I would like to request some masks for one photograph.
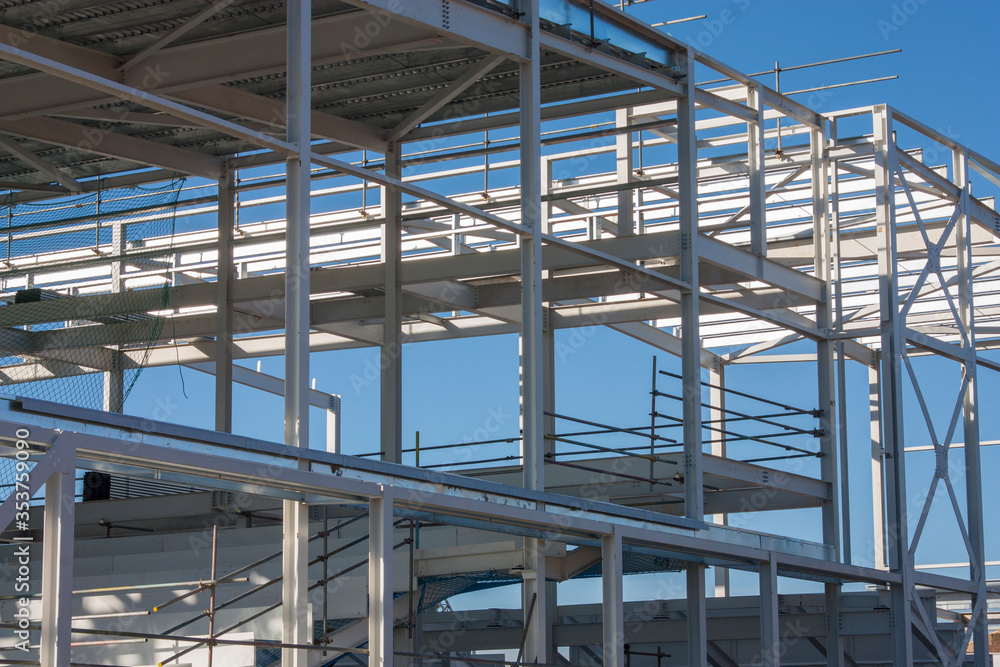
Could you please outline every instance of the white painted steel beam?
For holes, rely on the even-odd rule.
[[[350,4],[366,11],[361,15],[377,22],[396,21],[395,25],[405,23],[461,43],[491,52],[519,62],[527,62],[533,58],[528,25],[468,2],[448,2],[445,12],[438,5],[419,2],[400,2],[396,0],[346,0]]]
[[[169,97],[207,108],[262,122],[276,130],[286,127],[287,120],[283,103],[275,100],[227,86],[211,85],[170,92]],[[383,132],[366,124],[314,110],[310,112],[311,136],[330,140],[350,146],[385,153],[388,145]]]
[[[52,118],[28,118],[16,120],[0,120],[0,131],[59,145],[121,159],[138,164],[159,167],[181,173],[196,175],[215,180],[221,176],[222,160],[213,156],[106,130],[102,130]],[[0,52],[6,47],[0,46]]]
[[[393,142],[398,141],[404,137],[413,129],[442,108],[505,60],[504,57],[486,57],[475,63],[470,70],[454,81],[422,106],[414,110],[395,126],[388,134],[388,141]]]
[[[80,183],[57,167],[49,163],[37,155],[23,148],[16,142],[0,136],[0,147],[15,156],[28,165],[51,177],[72,193],[83,191]]]

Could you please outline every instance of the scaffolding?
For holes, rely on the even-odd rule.
[[[3,26],[0,131],[11,159],[0,164],[8,212],[27,205],[59,215],[72,195],[169,182],[182,173],[172,233],[138,232],[141,219],[116,226],[135,254],[99,252],[108,212],[69,217],[84,243],[28,255],[8,251],[41,232],[8,223],[0,333],[9,363],[0,369],[4,385],[101,375],[106,412],[20,396],[0,397],[0,455],[10,464],[11,492],[0,508],[5,563],[25,554],[30,594],[22,606],[11,576],[0,623],[30,651],[0,664],[172,664],[184,656],[295,667],[333,664],[563,664],[598,665],[883,664],[988,666],[992,585],[987,550],[978,369],[1000,370],[982,351],[995,348],[1000,329],[997,291],[1000,164],[887,105],[821,113],[602,2],[316,0],[254,10],[269,26],[249,25],[240,2],[200,6],[156,40],[149,7],[119,18],[135,33],[106,52],[47,33]],[[403,356],[414,343],[507,334],[520,337],[519,432],[460,443],[403,444]],[[563,334],[597,327],[613,330],[655,349],[647,424],[614,423],[556,408],[555,363]],[[214,431],[122,415],[124,372],[175,364],[215,376]],[[359,453],[340,438],[341,398],[310,387],[310,353],[378,348],[373,376],[356,381],[380,386],[379,452]],[[95,566],[81,554],[89,538],[120,544],[122,558],[139,556],[161,532],[195,536],[220,516],[229,523],[209,532],[199,574],[81,588],[73,580]],[[284,443],[233,435],[233,383],[284,397]],[[128,479],[154,490],[132,517],[115,504],[76,503],[77,471]],[[796,400],[726,379],[739,366],[775,362],[809,367]],[[958,528],[960,563],[925,563],[918,551],[941,508]],[[450,596],[520,583],[520,609],[456,612],[443,607]],[[870,462],[873,533],[851,524],[851,466],[859,455]],[[751,530],[744,516],[789,510],[806,517],[817,539]],[[601,577],[600,605],[558,605],[556,581]],[[951,365],[956,382],[946,406],[919,373],[926,357]],[[623,577],[640,573],[672,573],[644,604],[625,602]],[[861,411],[848,405],[848,372],[866,372],[870,399]],[[310,407],[327,413],[326,451],[309,448]],[[283,379],[235,362],[282,355]],[[779,577],[819,583],[820,593],[785,596]],[[759,595],[732,595],[731,573],[751,573]],[[151,624],[141,631],[101,626],[99,620],[127,617]],[[95,324],[83,336],[54,298]],[[93,594],[126,611],[86,612]],[[119,324],[149,317],[163,322],[153,332]],[[156,284],[167,298],[152,307],[140,287]],[[167,620],[201,596],[208,610]],[[869,424],[871,438],[853,440],[846,424]],[[220,565],[230,533],[247,541]],[[253,658],[221,657],[225,648],[252,650]],[[907,489],[917,469],[931,480]],[[23,288],[53,299],[17,298]],[[930,444],[911,431],[924,422]]]

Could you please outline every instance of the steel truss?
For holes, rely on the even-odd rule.
[[[992,200],[971,195],[972,171],[1000,185],[1000,166],[887,105],[823,115],[602,3],[593,3],[591,20],[629,35],[628,43],[598,43],[575,24],[556,24],[537,1],[416,3],[376,0],[314,3],[293,1],[282,26],[182,42],[214,13],[200,11],[180,33],[124,57],[4,26],[0,58],[22,68],[0,82],[0,132],[101,157],[112,173],[140,163],[157,169],[109,177],[116,186],[156,181],[175,171],[215,181],[187,203],[187,214],[216,213],[218,226],[146,243],[171,243],[177,259],[172,266],[122,265],[90,247],[9,259],[3,274],[7,291],[30,285],[67,295],[79,313],[136,314],[135,288],[170,282],[170,322],[150,353],[132,350],[124,328],[103,323],[97,343],[74,326],[31,328],[53,322],[42,303],[9,303],[0,309],[4,346],[23,360],[0,377],[46,379],[101,372],[110,395],[123,369],[182,363],[216,376],[216,433],[24,400],[0,402],[0,442],[31,442],[31,495],[46,485],[41,665],[70,664],[74,505],[68,475],[78,468],[250,492],[283,501],[282,665],[314,665],[308,617],[309,505],[368,506],[368,664],[386,666],[414,651],[398,647],[393,528],[399,517],[514,535],[522,539],[523,663],[551,664],[556,603],[550,548],[562,542],[599,551],[603,578],[603,665],[626,664],[623,554],[640,549],[685,563],[685,664],[735,664],[709,636],[706,568],[759,573],[760,659],[777,666],[786,650],[778,576],[823,581],[825,664],[849,665],[841,622],[842,585],[857,582],[888,588],[893,663],[957,665],[987,666],[988,596],[976,373],[1000,367],[979,353],[996,345],[1000,315],[995,302],[999,219]],[[682,431],[668,499],[682,516],[582,498],[590,479],[555,466],[554,330],[607,326],[681,358]],[[507,333],[520,334],[522,436],[518,460],[501,483],[403,465],[401,418],[404,344]],[[724,418],[726,365],[802,360],[814,363],[820,422],[815,474],[768,482],[779,470],[732,460],[724,438],[706,442],[711,423]],[[414,108],[387,108],[375,123],[335,116],[309,103],[322,69],[359,67],[362,59],[427,50],[458,54],[469,61]],[[340,454],[339,403],[308,388],[310,351],[381,347],[381,462]],[[875,567],[855,565],[848,494],[845,365],[857,361],[871,372]],[[792,493],[757,509],[820,507],[822,544],[727,526],[732,506],[715,505],[705,486],[713,478],[740,480],[752,494]],[[934,574],[914,563],[937,489],[945,489],[970,562],[968,577]],[[233,381],[285,395],[285,445],[231,436]],[[914,522],[907,493],[903,395],[912,386],[932,441],[936,469]],[[37,201],[102,186],[69,162],[58,168],[13,141],[8,150],[37,171],[14,178],[15,201]],[[110,128],[89,144],[86,123],[106,114],[106,103],[130,105],[124,127],[163,124],[196,129],[229,147],[222,158],[184,142],[156,142]],[[928,354],[958,363],[962,376],[946,431],[937,432],[913,363]],[[959,643],[952,642],[924,601],[927,588],[964,596],[970,610]],[[455,112],[480,85],[515,77],[521,107]],[[308,450],[309,405],[330,410],[330,452]],[[234,360],[283,354],[285,382],[234,366]],[[650,458],[611,457],[602,464],[663,481],[654,448]],[[239,87],[278,71],[287,73],[283,104]],[[383,25],[364,47],[336,50],[326,38],[373,24]],[[114,365],[75,364],[73,353],[88,345],[116,350]],[[442,194],[447,178],[471,173],[484,179],[484,192]],[[312,200],[335,195],[361,196],[363,204],[309,215]],[[604,83],[541,82],[559,67],[578,68]],[[285,205],[284,220],[239,220],[269,202]],[[516,168],[519,185],[488,186],[491,172]],[[951,153],[950,166],[924,163],[928,143]],[[497,147],[478,133],[513,129],[518,136]],[[815,353],[768,354],[800,340],[815,344]],[[0,506],[0,526],[7,527],[16,513],[13,495]],[[774,119],[782,121],[780,154],[769,149]],[[240,175],[284,161],[284,175]],[[142,77],[149,70],[179,73],[153,86]],[[599,129],[574,127],[596,113],[607,120]],[[482,166],[448,168],[448,161],[481,159]],[[255,198],[255,191],[278,187],[282,195]],[[962,424],[962,462],[952,461]],[[743,346],[729,355],[711,351],[726,344]],[[7,255],[20,232],[8,226]],[[714,415],[703,424],[704,392]],[[897,142],[897,127],[918,140]],[[696,82],[726,76],[722,86]]]

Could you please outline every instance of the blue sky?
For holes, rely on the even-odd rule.
[[[896,74],[898,80],[839,89],[822,97],[798,97],[820,111],[888,103],[1000,162],[1000,129],[990,122],[999,101],[993,33],[1000,20],[1000,3],[934,0],[806,2],[750,0],[708,0],[694,4],[655,0],[628,10],[652,23],[705,13],[708,19],[673,26],[671,33],[744,72],[762,71],[779,61],[783,67],[902,47],[901,54],[786,73],[781,86],[786,91]],[[412,447],[414,431],[421,430],[424,445],[517,435],[518,363],[516,336],[406,345],[404,356],[404,447]],[[655,350],[609,330],[558,331],[561,354],[557,360],[558,412],[624,425],[638,425],[649,419],[649,366]],[[378,382],[358,383],[378,360],[376,349],[314,354],[311,361],[319,390],[342,394],[344,450],[350,454],[378,450]],[[183,385],[178,368],[144,370],[126,406],[126,412],[211,428],[213,380],[195,371],[183,370]],[[870,477],[868,470],[867,374],[853,363],[848,380],[854,505],[855,559],[868,565],[864,543],[871,530]],[[794,365],[731,368],[727,377],[732,387],[805,406],[816,403],[812,370]],[[282,434],[282,400],[237,386],[234,431],[280,441]],[[952,363],[921,361],[917,370],[930,379],[932,405],[953,405],[959,369]],[[932,523],[941,536],[923,556],[926,561],[964,560],[943,512]],[[931,454],[909,455],[911,496],[925,483],[934,461]],[[907,398],[911,444],[928,443],[911,396]],[[747,528],[779,531],[786,516],[755,516]],[[982,371],[980,393],[983,406],[996,394],[997,382],[991,371]],[[261,359],[263,372],[282,376],[282,358]],[[997,437],[996,417],[984,413],[983,440]],[[320,446],[324,430],[321,414],[313,410],[314,446]],[[984,450],[986,469],[997,470],[999,447]],[[661,367],[679,368],[677,361],[659,352]],[[989,488],[986,505],[997,507],[997,491]],[[814,529],[802,528],[797,535],[818,540]],[[483,455],[515,453],[510,445]],[[994,559],[997,552],[997,535],[989,534]]]

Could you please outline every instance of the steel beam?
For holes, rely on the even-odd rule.
[[[37,155],[25,149],[15,142],[0,136],[0,147],[18,158],[23,162],[54,179],[69,191],[74,192],[82,192],[82,187],[80,183],[57,167],[49,163]]]
[[[414,110],[395,126],[389,133],[388,140],[392,142],[399,141],[422,122],[438,111],[492,70],[503,61],[503,57],[485,57],[474,64],[470,70],[454,81],[422,106]]]
[[[214,156],[175,147],[170,145],[137,138],[107,130],[102,130],[52,118],[40,118],[13,120],[0,120],[0,131],[63,146],[121,159],[138,164],[159,167],[180,173],[196,175],[215,180],[222,175],[222,160]],[[0,55],[7,56],[2,50],[0,45]]]
[[[170,97],[222,112],[265,123],[277,130],[286,126],[288,120],[283,103],[263,96],[243,91],[230,86],[212,85],[181,90],[170,93]],[[382,132],[368,125],[319,111],[310,111],[312,136],[328,139],[349,146],[384,153],[389,146]]]
[[[533,51],[530,45],[531,39],[537,39],[537,33],[529,36],[530,18],[525,17],[520,21],[512,20],[499,13],[468,2],[448,2],[446,11],[442,12],[440,6],[419,2],[400,2],[396,0],[346,0],[350,4],[365,10],[364,14],[379,22],[395,19],[470,46],[489,51],[520,62],[527,62],[533,58]]]

